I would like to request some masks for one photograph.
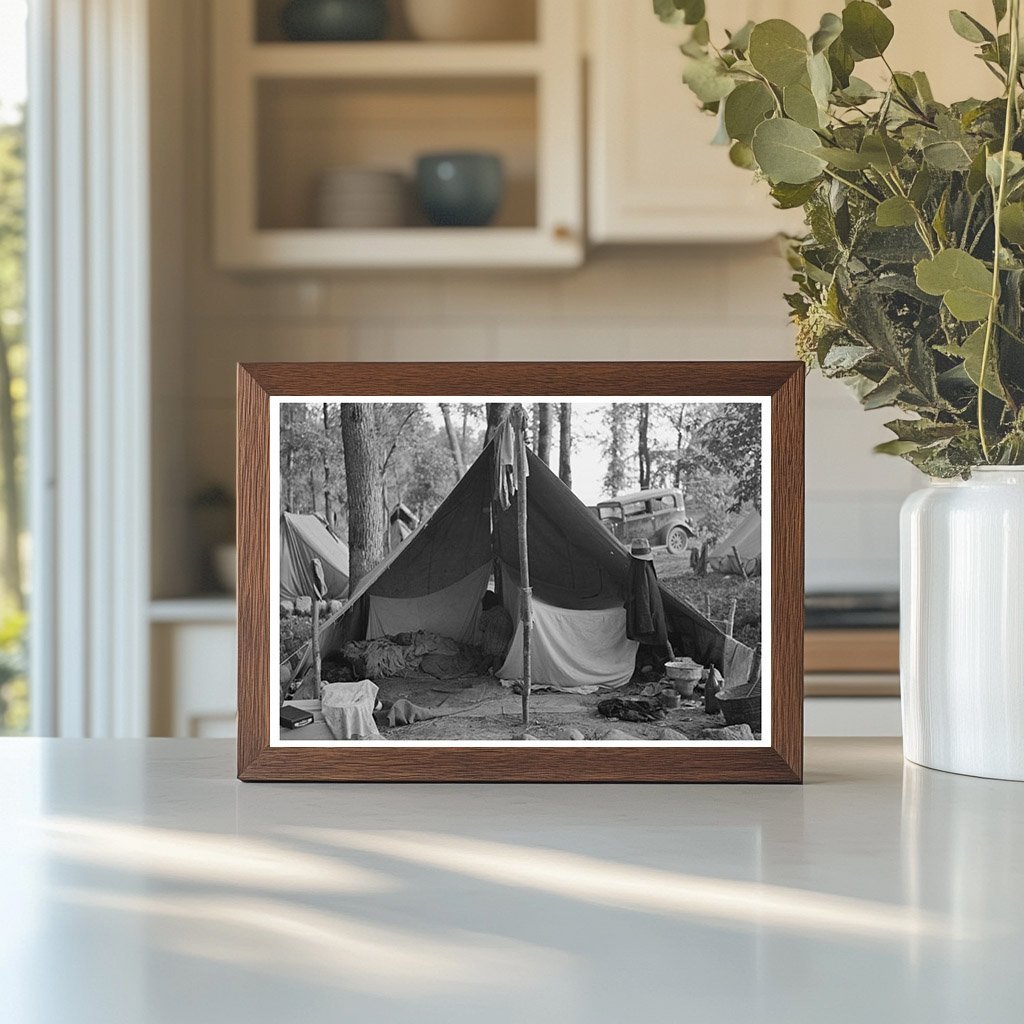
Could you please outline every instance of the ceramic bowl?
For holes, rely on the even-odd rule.
[[[477,227],[487,225],[497,213],[504,195],[504,172],[501,158],[494,154],[478,152],[449,152],[422,155],[417,162],[416,175],[417,195],[427,219],[435,226]]]
[[[416,38],[426,41],[486,41],[523,39],[530,38],[533,32],[531,4],[510,2],[506,0],[404,0],[405,15],[410,28]]]
[[[395,172],[365,168],[337,168],[325,172],[319,181],[316,198],[316,224],[324,228],[359,229],[395,228],[403,226],[406,220],[407,198],[407,184],[404,176]]]
[[[283,9],[281,15],[282,29],[286,38],[293,41],[366,41],[381,39],[386,31],[388,18],[387,0],[290,0]]]

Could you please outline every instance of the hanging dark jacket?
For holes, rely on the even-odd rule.
[[[625,607],[627,615],[626,630],[628,638],[650,646],[661,647],[667,643],[667,624],[656,572],[652,562],[631,557],[627,578]]]

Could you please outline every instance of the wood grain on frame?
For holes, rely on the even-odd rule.
[[[795,362],[504,363],[303,363],[244,364],[238,366],[238,777],[244,781],[791,782],[802,781],[803,720],[803,364]],[[369,747],[358,744],[318,747],[270,747],[271,681],[269,565],[270,493],[269,397],[274,396],[409,396],[456,394],[507,396],[548,395],[771,396],[772,605],[771,747],[608,746],[552,747],[526,743],[521,746]]]

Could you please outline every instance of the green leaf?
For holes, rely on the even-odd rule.
[[[805,73],[809,52],[807,39],[795,26],[781,19],[770,19],[755,26],[752,31],[747,55],[753,66],[771,83],[783,87],[796,83]]]
[[[826,13],[821,16],[819,30],[812,35],[811,42],[812,53],[816,55],[828,49],[835,40],[839,38],[843,30],[843,23],[841,18],[831,13]]]
[[[961,432],[962,426],[955,423],[941,423],[922,418],[915,420],[909,420],[899,419],[886,423],[885,427],[895,434],[899,440],[913,441],[919,444],[927,444],[953,437]]]
[[[833,77],[826,55],[820,54],[811,57],[807,63],[807,71],[811,92],[819,108],[824,113],[823,124],[827,123],[827,115],[833,84]]]
[[[1001,234],[1003,239],[1017,245],[1024,246],[1024,203],[1014,203],[1008,205],[1003,209],[1001,219]]]
[[[917,284],[920,289],[930,295],[942,296],[947,307],[954,317],[964,322],[972,322],[986,318],[989,310],[992,273],[981,260],[960,249],[946,249],[932,258],[920,261],[915,268]]]
[[[878,58],[883,54],[893,38],[894,30],[893,24],[879,8],[865,0],[853,0],[843,10],[843,38],[853,51],[862,59]]]
[[[939,346],[937,350],[951,357],[963,360],[963,369],[976,387],[980,385],[986,326],[981,324],[960,346]],[[996,355],[994,339],[990,346],[989,358],[985,369],[985,391],[998,398],[1005,400],[1005,392],[999,380],[996,365]]]
[[[791,209],[802,207],[816,192],[818,185],[817,180],[797,185],[782,182],[772,186],[771,194],[779,209]]]
[[[950,193],[949,189],[945,189],[943,193],[931,223],[941,246],[946,247],[949,242],[948,233],[946,227],[946,221],[949,207]]]
[[[691,38],[693,42],[701,46],[707,46],[710,41],[710,29],[706,19],[702,19],[694,26]]]
[[[993,7],[997,25],[1006,17],[1007,11],[1007,0],[993,0]]]
[[[748,170],[758,170],[757,163],[752,150],[749,145],[741,141],[735,141],[730,149],[729,156],[731,163],[738,167]]]
[[[778,118],[760,123],[753,134],[752,147],[758,166],[771,183],[803,184],[818,178],[826,166],[825,161],[814,152],[819,148],[820,140],[815,132],[787,119]]]
[[[653,0],[653,10],[662,22],[669,24],[680,24],[697,25],[705,16],[705,0]]]
[[[875,212],[875,221],[877,226],[881,228],[911,226],[917,222],[917,216],[914,206],[909,200],[899,196],[894,196],[880,203]]]
[[[922,148],[922,154],[925,160],[934,167],[940,170],[951,171],[959,171],[968,170],[971,166],[971,158],[961,143],[947,140],[940,140],[925,144]]]
[[[949,19],[954,31],[963,38],[975,44],[980,44],[987,41],[991,42],[995,40],[995,36],[979,22],[964,11],[949,10]]]
[[[740,53],[746,53],[749,47],[751,33],[756,23],[752,21],[748,21],[745,25],[735,32],[730,35],[729,42],[725,45],[724,49]]]
[[[982,147],[971,160],[965,185],[970,195],[975,196],[986,185],[986,167],[988,155],[987,147]]]
[[[870,84],[855,76],[850,76],[848,85],[840,91],[844,101],[854,105],[860,104],[876,98],[880,95]]]
[[[871,166],[870,159],[858,152],[851,150],[829,147],[819,147],[814,151],[816,155],[827,161],[831,165],[845,171],[854,171],[863,170]]]
[[[690,59],[684,69],[683,80],[701,102],[707,104],[720,101],[729,95],[736,86],[734,79],[728,74],[717,60],[707,59]]]
[[[850,85],[852,72],[855,66],[855,55],[842,36],[827,49],[828,60],[837,88],[844,89]]]
[[[895,373],[862,397],[861,402],[865,410],[872,410],[889,406],[895,404],[903,387],[899,377]]]
[[[1008,191],[1013,191],[1016,182],[1024,173],[1024,157],[1012,150],[1006,154],[1006,176]],[[994,192],[998,189],[1003,166],[1003,152],[997,152],[988,157],[986,164],[986,177]]]
[[[894,171],[904,156],[903,150],[899,143],[890,137],[877,134],[871,134],[864,137],[859,151],[869,162],[870,166],[884,173],[890,173]]]
[[[927,164],[922,164],[919,170],[915,176],[908,194],[911,201],[918,206],[924,203],[931,189],[934,179],[933,173]]]
[[[757,126],[775,110],[775,99],[769,88],[761,82],[747,82],[739,84],[725,101],[725,125],[730,137],[749,146]]]
[[[934,97],[932,89],[926,73],[922,71],[918,71],[913,73],[912,77],[917,88],[918,94],[926,104],[934,103]]]
[[[783,90],[783,106],[786,114],[790,119],[807,128],[816,129],[823,127],[824,123],[823,114],[811,90],[809,82],[803,81],[786,86]]]
[[[875,445],[873,449],[874,453],[901,456],[909,452],[914,451],[920,447],[919,442],[904,440],[892,440]]]

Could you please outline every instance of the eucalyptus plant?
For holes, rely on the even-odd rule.
[[[683,79],[706,111],[718,118],[717,142],[728,145],[731,161],[767,180],[779,208],[803,207],[808,233],[786,241],[797,291],[787,297],[797,329],[797,349],[807,365],[850,385],[866,409],[893,407],[911,415],[886,424],[896,437],[877,450],[905,458],[933,477],[967,476],[976,464],[1024,464],[1024,138],[1020,115],[1020,0],[995,0],[989,26],[960,11],[949,11],[951,26],[993,74],[996,96],[944,104],[936,99],[924,72],[894,70],[885,56],[895,30],[885,11],[891,0],[851,0],[839,14],[825,13],[810,37],[784,19],[750,22],[713,43],[703,0],[654,0],[655,12],[664,22],[690,25]],[[855,73],[867,61],[880,63],[888,87],[876,90]]]

